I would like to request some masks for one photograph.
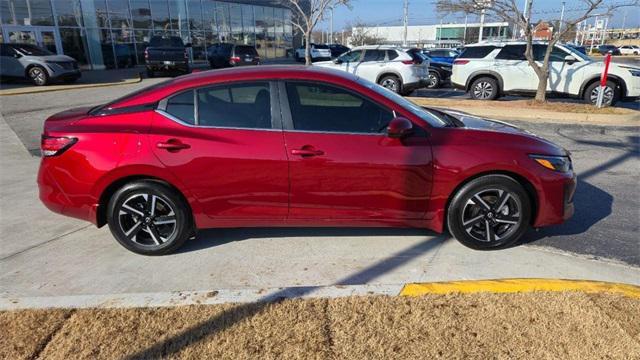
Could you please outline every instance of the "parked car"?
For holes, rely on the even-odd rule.
[[[317,66],[331,68],[355,74],[368,80],[376,83],[397,93],[404,94],[409,94],[414,90],[423,86],[426,82],[428,78],[428,63],[424,63],[413,58],[402,49],[391,46],[370,45],[366,46],[357,47],[346,53],[331,61],[320,62],[313,64]]]
[[[639,55],[640,53],[640,46],[634,45],[623,45],[618,48],[621,54],[624,55]]]
[[[266,66],[233,69],[223,72],[199,72],[158,84],[100,107],[74,109],[51,116],[45,121],[41,144],[42,156],[38,178],[41,200],[50,210],[108,227],[118,242],[128,249],[141,254],[158,255],[175,251],[202,228],[271,226],[341,226],[418,227],[440,232],[447,230],[462,243],[477,250],[505,247],[518,241],[529,228],[562,223],[574,213],[573,194],[577,183],[567,150],[506,123],[481,119],[452,111],[424,108],[359,76],[318,67]]]
[[[330,43],[329,48],[331,52],[331,58],[335,58],[349,51],[351,49],[350,48],[340,44],[331,44]]]
[[[446,63],[451,65],[454,61],[460,54],[457,50],[453,49],[423,49],[423,53],[426,55],[434,62]]]
[[[238,45],[227,43],[219,43],[213,45],[207,50],[209,62],[211,68],[221,68],[252,65],[260,65],[260,58],[255,47],[248,45]]]
[[[331,59],[331,51],[328,45],[320,44],[316,44],[312,43],[310,46],[310,54],[312,62],[319,61],[326,61]],[[295,60],[299,62],[305,62],[305,46],[302,46],[295,50]]]
[[[587,50],[585,46],[574,44],[565,44],[565,46],[570,48],[583,54],[587,55]]]
[[[472,99],[493,100],[504,94],[535,94],[538,84],[538,77],[524,56],[526,46],[525,42],[512,42],[508,43],[485,43],[469,45],[454,63],[451,80],[453,85],[470,93]],[[602,61],[596,61],[568,46],[556,45],[550,57],[550,67],[547,91],[554,94],[584,99],[586,103],[595,103],[597,99],[599,82],[604,65]],[[604,95],[604,104],[611,105],[621,98],[636,98],[640,96],[640,67],[617,63],[610,63],[609,75]],[[547,47],[546,43],[533,43],[533,54],[536,61],[542,61]]]
[[[427,81],[425,82],[425,86],[431,89],[435,88],[439,88],[443,83],[449,81],[450,77],[452,73],[452,67],[449,63],[436,62],[431,59],[420,49],[417,48],[407,49],[407,53],[413,57],[415,61],[417,57],[422,60],[416,60],[419,61],[424,61],[429,64],[428,70],[429,72]]]
[[[621,55],[621,51],[616,46],[612,45],[602,45],[598,46],[598,52],[602,55],[606,55],[604,54],[610,53],[613,55]]]
[[[34,84],[40,86],[47,85],[54,81],[60,80],[69,83],[74,82],[82,76],[76,60],[66,55],[57,55],[45,49],[29,44],[15,43],[11,44],[3,43],[0,46],[0,76],[4,78],[27,78]]]
[[[153,36],[150,40],[148,46],[145,50],[145,62],[148,77],[154,77],[156,71],[178,71],[184,73],[190,73],[189,49],[192,44],[184,44],[181,38],[177,36]]]

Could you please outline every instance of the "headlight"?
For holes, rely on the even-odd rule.
[[[629,73],[630,72],[632,76],[636,77],[640,77],[640,70],[629,69]]]
[[[531,158],[541,165],[548,169],[564,173],[568,172],[572,169],[571,158],[564,156],[554,156],[534,155],[530,155]]]

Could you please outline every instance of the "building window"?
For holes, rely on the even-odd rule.
[[[248,45],[255,46],[255,30],[254,11],[254,7],[250,5],[242,5],[242,21],[243,35],[243,39],[242,44]]]
[[[86,47],[86,39],[81,29],[77,28],[60,28],[59,30],[61,42],[64,54],[68,55],[77,60],[80,65],[88,65],[88,59]]]
[[[2,23],[6,24],[15,25],[36,26],[34,25],[49,26],[53,26],[54,23],[50,0],[1,0],[0,12],[2,17]]]
[[[169,11],[167,0],[150,0],[151,13],[153,21],[153,29],[157,31],[165,31],[170,30]]]
[[[82,12],[81,5],[79,0],[53,0],[55,11],[58,18],[58,26],[69,26],[74,27],[83,26],[82,17]]]
[[[151,12],[149,2],[149,0],[130,0],[133,27],[137,29],[151,29]]]
[[[217,25],[218,37],[218,42],[230,42],[230,32],[229,7],[227,3],[221,2],[215,2],[215,20]]]
[[[96,15],[97,22],[97,26],[102,27],[109,27],[108,14],[106,5],[105,0],[94,0],[94,7]]]

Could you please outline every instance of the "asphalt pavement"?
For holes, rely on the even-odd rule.
[[[2,120],[0,208],[0,296],[39,296],[43,295],[190,290],[217,288],[269,288],[285,286],[374,284],[396,284],[406,282],[503,277],[507,276],[584,278],[640,283],[640,192],[640,129],[635,127],[557,125],[520,122],[516,124],[570,149],[579,181],[575,201],[577,214],[566,224],[530,232],[522,245],[507,250],[483,252],[466,249],[447,236],[419,230],[395,229],[246,229],[206,230],[177,254],[158,258],[143,257],[124,250],[112,238],[107,228],[97,229],[90,224],[51,213],[38,202],[35,181],[39,158],[28,154],[37,152],[43,122],[46,117],[71,107],[100,104],[163,79],[150,79],[138,84],[92,89],[0,97]]]

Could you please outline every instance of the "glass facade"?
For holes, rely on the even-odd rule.
[[[260,1],[261,6],[253,5],[256,1],[167,0],[0,0],[0,13],[1,23],[0,40],[8,42],[29,41],[46,47],[58,53],[74,57],[85,69],[120,68],[144,64],[144,50],[151,36],[167,34],[180,36],[184,42],[192,44],[191,56],[194,62],[207,62],[207,48],[216,43],[223,42],[256,46],[261,57],[266,59],[284,57],[287,50],[293,47],[293,29],[288,20],[291,16],[290,10],[276,6],[265,6],[270,1]]]

